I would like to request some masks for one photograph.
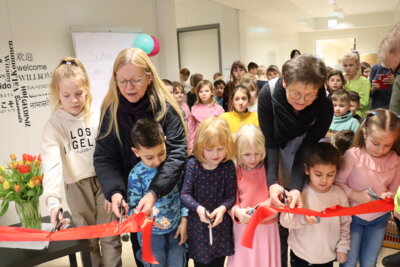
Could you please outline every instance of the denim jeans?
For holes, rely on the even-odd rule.
[[[376,266],[378,254],[379,254],[384,237],[386,225],[390,217],[390,213],[388,213],[371,221],[367,221],[360,218],[356,216],[352,216],[351,228],[351,241],[350,250],[348,254],[348,260],[344,263],[339,266],[343,267],[355,267],[358,261],[360,262],[360,267],[372,267]]]
[[[141,250],[138,251],[138,257],[143,263],[145,267],[185,267],[186,261],[186,254],[185,249],[186,243],[179,246],[180,236],[176,240],[174,237],[176,229],[168,234],[158,235],[152,235],[151,243],[153,255],[157,260],[160,264],[151,264],[147,262],[142,259]],[[142,234],[138,232],[138,239],[141,246],[142,243]]]

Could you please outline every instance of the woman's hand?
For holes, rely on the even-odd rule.
[[[223,220],[224,213],[227,211],[226,207],[223,205],[221,205],[221,206],[217,208],[212,212],[210,216],[212,221],[212,225],[211,228],[213,228],[220,224]]]
[[[196,211],[199,217],[201,222],[208,224],[209,224],[209,219],[210,215],[203,206],[200,205],[198,206]]]
[[[294,208],[296,207],[300,208],[304,205],[303,204],[301,196],[301,192],[299,190],[293,189],[287,193],[287,201],[290,208]]]
[[[188,240],[187,225],[187,217],[181,217],[181,221],[177,229],[176,233],[174,237],[175,239],[179,237],[180,235],[180,240],[179,245],[181,245],[186,242],[187,238]]]
[[[135,209],[139,212],[144,212],[146,215],[151,216],[152,210],[154,205],[157,200],[154,194],[150,192],[148,192],[143,196],[138,205]]]
[[[278,184],[274,184],[269,187],[269,189],[270,197],[272,205],[276,207],[280,207],[284,206],[285,203],[282,203],[281,200],[283,198],[284,188]]]
[[[247,224],[251,218],[251,216],[249,214],[250,208],[242,208],[236,207],[234,210],[234,214],[242,224]]]
[[[386,76],[387,77],[382,80],[384,84],[391,85],[394,83],[395,79],[393,74],[389,71],[386,75]]]
[[[123,196],[119,193],[116,193],[111,197],[112,211],[118,219],[119,218],[121,217],[120,210],[120,206],[122,205],[125,211],[125,214],[128,214],[129,208],[128,204],[123,200]]]
[[[338,263],[342,263],[346,262],[348,257],[347,253],[340,252],[336,252],[336,260]]]

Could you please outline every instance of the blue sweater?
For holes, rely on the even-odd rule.
[[[182,206],[180,200],[178,186],[175,185],[171,192],[157,200],[155,206],[159,211],[157,218],[165,217],[169,220],[170,224],[168,228],[162,229],[153,226],[152,234],[161,235],[169,233],[176,229],[180,223],[181,216],[188,216],[188,209]],[[128,178],[128,196],[129,214],[133,214],[133,209],[137,206],[140,200],[148,191],[150,184],[157,172],[157,168],[151,168],[139,161],[131,171]]]
[[[348,113],[342,116],[338,116],[334,115],[333,118],[332,122],[329,128],[329,131],[335,133],[344,130],[351,130],[355,132],[358,128],[359,127],[359,123],[357,119],[353,118],[352,113],[349,111]]]

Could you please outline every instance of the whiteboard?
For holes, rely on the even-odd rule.
[[[131,47],[135,38],[140,33],[114,32],[72,32],[72,36],[76,57],[82,62],[85,67],[89,77],[91,86],[91,90],[93,98],[93,102],[92,106],[96,109],[100,109],[101,103],[108,90],[109,82],[112,75],[112,70],[115,58],[121,50]]]

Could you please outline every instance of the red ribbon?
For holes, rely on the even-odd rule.
[[[252,246],[254,235],[257,225],[267,218],[279,212],[289,213],[302,215],[323,217],[346,216],[363,214],[370,213],[393,211],[394,207],[394,203],[392,198],[388,198],[386,199],[373,201],[356,206],[352,207],[343,207],[339,205],[329,207],[324,210],[320,212],[315,211],[302,208],[296,208],[292,209],[287,206],[281,208],[261,206],[256,210],[246,227],[245,231],[244,231],[241,243],[244,247],[252,248]]]
[[[51,232],[34,229],[31,229],[18,227],[0,226],[0,241],[62,241],[67,240],[88,239],[119,235],[124,233],[137,232],[141,231],[143,236],[142,251],[142,256],[145,261],[154,264],[158,264],[152,253],[151,247],[152,225],[153,221],[148,219],[144,213],[140,212],[140,213],[129,216],[123,223],[119,224],[116,220],[110,223],[64,229],[56,232]]]

